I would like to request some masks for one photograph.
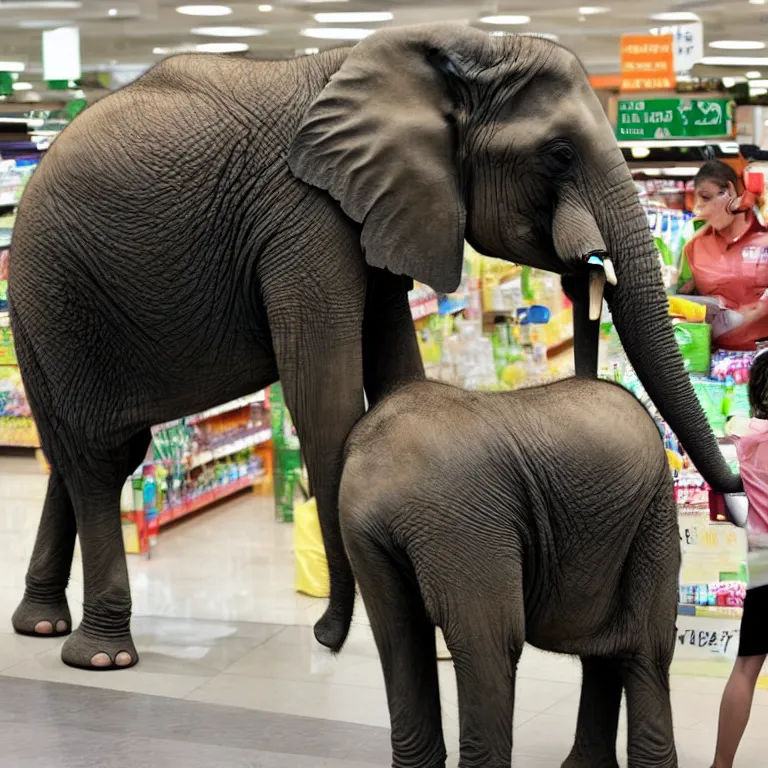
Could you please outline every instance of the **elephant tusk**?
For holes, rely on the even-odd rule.
[[[606,279],[609,284],[613,286],[617,286],[617,279],[614,266],[610,258],[603,258],[603,266],[605,274]]]
[[[603,294],[606,281],[606,273],[602,270],[595,269],[590,271],[589,288],[589,320],[596,321],[600,319],[602,311]]]

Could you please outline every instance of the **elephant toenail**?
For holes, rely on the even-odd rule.
[[[56,631],[59,633],[67,632],[68,626],[67,622],[63,620],[59,620],[56,624]]]
[[[132,657],[129,653],[125,652],[121,652],[116,655],[115,662],[116,666],[124,667],[129,666],[132,662]]]
[[[39,621],[35,626],[35,632],[38,634],[47,635],[53,633],[53,627],[51,621]]]
[[[112,661],[108,654],[104,653],[97,653],[91,658],[91,662],[92,666],[102,668],[107,667],[112,665]]]

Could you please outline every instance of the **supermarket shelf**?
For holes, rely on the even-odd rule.
[[[508,272],[501,280],[499,285],[505,285],[516,280],[521,278],[523,269],[522,266],[517,266]]]
[[[248,475],[226,484],[212,489],[182,504],[165,509],[158,517],[158,525],[162,527],[200,510],[217,502],[225,499],[256,485],[264,479],[267,474],[263,471],[254,475]]]
[[[235,410],[239,410],[255,403],[262,402],[265,400],[265,391],[260,392],[241,398],[207,410],[186,420],[190,424],[198,423]]]
[[[220,415],[244,408],[252,404],[264,401],[266,396],[263,390],[260,392],[228,402],[189,417],[178,419],[155,426],[152,431],[155,433],[164,429],[168,429],[184,422],[188,424],[197,424]]]
[[[438,300],[436,296],[435,298],[415,304],[411,304],[411,312],[413,320],[418,320],[428,316],[433,315],[438,313]]]
[[[648,140],[639,139],[633,140],[624,140],[618,141],[618,146],[622,149],[641,148],[639,147],[652,149],[659,148],[665,149],[686,148],[695,148],[713,146],[719,148],[722,153],[735,155],[739,153],[739,144],[730,137],[726,137],[705,139],[689,138],[678,139]]]
[[[32,451],[39,450],[41,446],[39,444],[25,443],[16,443],[0,442],[0,449],[25,450]]]
[[[743,610],[741,607],[705,606],[700,606],[688,604],[678,604],[678,615],[694,616],[700,618],[739,619],[741,618]]]
[[[269,441],[272,437],[272,432],[270,428],[266,428],[227,444],[207,451],[204,451],[192,457],[190,464],[190,468],[195,468],[203,465],[232,455],[248,448],[263,444]]]
[[[550,359],[554,358],[564,353],[573,347],[574,343],[573,337],[569,337],[554,345],[547,348],[547,357]]]

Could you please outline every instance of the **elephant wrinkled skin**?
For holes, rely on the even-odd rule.
[[[508,768],[511,759],[516,667],[525,642],[548,651],[581,656],[583,681],[575,744],[563,768],[617,768],[616,740],[622,690],[627,694],[629,768],[675,768],[677,762],[672,725],[668,673],[674,650],[680,547],[672,477],[658,428],[635,398],[617,385],[582,377],[513,393],[471,393],[429,381],[410,383],[382,401],[354,428],[348,443],[340,493],[340,517],[343,536],[370,620],[382,663],[390,711],[394,768],[444,768],[446,755],[441,726],[434,626],[440,626],[454,661],[459,697],[461,768]]]
[[[68,634],[72,624],[65,595],[76,533],[81,539],[85,587],[83,623],[62,648],[64,662],[86,668],[131,666],[138,658],[130,633],[131,600],[118,511],[120,488],[148,450],[151,426],[261,389],[280,378],[298,431],[318,507],[331,577],[331,604],[314,630],[319,642],[338,651],[346,638],[354,602],[354,582],[338,526],[338,493],[344,441],[365,408],[401,382],[424,377],[406,295],[413,278],[449,292],[459,283],[464,239],[486,254],[559,272],[575,304],[577,373],[595,376],[597,323],[591,319],[604,288],[626,351],[648,391],[710,484],[727,492],[741,483],[727,468],[688,380],[670,325],[655,249],[631,179],[605,116],[576,57],[549,41],[528,37],[492,38],[469,27],[435,26],[383,30],[354,47],[289,61],[263,62],[238,57],[183,55],[164,60],[132,84],[89,107],[57,138],[28,185],[19,208],[10,261],[11,318],[23,379],[52,473],[23,599],[12,620],[19,633]]]

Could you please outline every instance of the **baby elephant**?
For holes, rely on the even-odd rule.
[[[447,756],[442,734],[434,626],[441,627],[453,659],[459,694],[461,768],[508,768],[511,761],[516,668],[525,642],[548,651],[581,656],[583,679],[575,742],[563,768],[617,768],[616,741],[622,690],[627,694],[629,768],[672,768],[677,765],[667,672],[673,655],[680,551],[672,478],[660,433],[643,406],[626,390],[605,381],[573,379],[511,393],[475,393],[428,381],[409,384],[385,399],[360,422],[349,438],[340,499],[343,535],[377,643],[387,688],[394,768],[443,768]]]

